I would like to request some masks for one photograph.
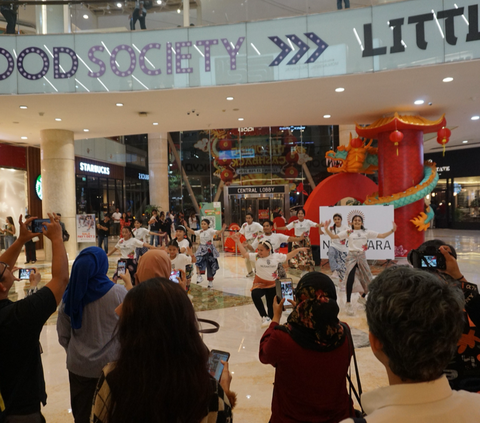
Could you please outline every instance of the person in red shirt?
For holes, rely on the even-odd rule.
[[[296,287],[294,307],[285,325],[280,325],[284,299],[279,302],[275,296],[274,305],[274,315],[272,322],[260,341],[259,359],[264,364],[270,364],[276,368],[272,405],[271,423],[315,422],[338,422],[353,415],[353,404],[346,387],[346,378],[354,346],[349,344],[347,333],[349,326],[340,323],[337,316],[339,311],[334,283],[327,275],[317,272],[310,272],[302,278]]]

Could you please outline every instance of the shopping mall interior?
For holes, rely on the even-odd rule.
[[[391,229],[391,219],[399,226],[385,255],[367,257],[373,277],[394,264],[407,265],[406,254],[426,240],[440,239],[456,248],[460,270],[469,282],[479,285],[480,207],[480,135],[480,87],[478,83],[480,48],[478,5],[467,0],[406,1],[374,0],[166,0],[146,1],[143,18],[147,29],[130,29],[138,1],[73,1],[62,4],[48,0],[39,6],[28,0],[17,9],[15,35],[6,34],[8,19],[0,17],[0,208],[0,227],[26,213],[43,219],[51,212],[59,213],[71,239],[65,242],[70,268],[79,252],[98,243],[95,232],[87,234],[79,222],[87,215],[98,223],[114,211],[128,212],[147,229],[153,210],[210,218],[218,231],[224,223],[230,228],[214,242],[220,252],[219,267],[212,289],[194,273],[189,294],[198,317],[219,322],[220,331],[202,336],[207,348],[228,351],[233,390],[239,397],[233,413],[236,422],[267,422],[270,418],[275,368],[259,362],[259,343],[265,329],[251,298],[252,280],[230,236],[250,211],[258,223],[282,215],[288,223],[303,206],[308,220],[322,223],[322,207],[352,207],[361,210],[389,204],[389,217],[365,222],[381,233]],[[47,422],[73,422],[65,349],[58,343],[56,311],[46,322],[40,337],[48,403],[42,410]],[[341,319],[351,327],[364,393],[389,384],[385,369],[370,349],[365,311],[357,293],[353,294],[354,313],[347,313],[342,281],[335,277]],[[52,278],[52,244],[41,237],[36,244],[36,264],[29,263],[23,250],[16,263],[19,268],[35,267],[42,276],[41,287]],[[317,271],[333,275],[323,243],[328,237],[313,230],[311,250]],[[28,296],[29,280],[20,280],[10,290],[9,299],[16,302]],[[296,285],[305,272],[289,267],[286,274]],[[109,278],[117,271],[118,253],[109,257]],[[119,239],[113,225],[108,238],[111,251]],[[2,254],[6,246],[4,236],[0,233]]]

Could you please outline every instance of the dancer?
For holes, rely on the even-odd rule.
[[[310,239],[309,237],[311,227],[318,227],[320,234],[322,234],[321,225],[305,218],[305,210],[302,208],[298,210],[296,215],[298,219],[291,222],[287,225],[283,227],[273,227],[277,230],[288,230],[295,229],[294,235],[297,237],[304,235],[303,241],[294,242],[292,245],[292,249],[304,247],[308,248],[297,257],[292,258],[289,262],[290,267],[304,271],[302,275],[307,272],[314,270],[315,263],[312,256]]]
[[[249,244],[246,246],[249,250],[254,252],[257,248],[260,241],[268,240],[271,244],[274,252],[279,254],[279,250],[282,243],[293,242],[298,242],[304,239],[303,235],[298,237],[294,237],[282,234],[272,233],[273,227],[274,225],[272,221],[268,220],[263,222],[263,230],[264,234],[258,235],[251,245]],[[287,277],[285,269],[282,263],[279,262],[277,272],[279,278],[285,278]]]
[[[191,274],[192,263],[196,263],[196,258],[192,251],[191,247],[189,245],[184,253],[180,253],[180,248],[176,238],[169,243],[168,248],[168,252],[171,263],[171,270],[181,270],[187,276],[188,268],[190,268],[190,279],[186,276],[186,284],[185,288],[187,292],[190,290]]]
[[[330,268],[332,271],[332,278],[339,278],[341,287],[345,290],[345,283],[344,279],[347,253],[346,241],[338,239],[331,239],[330,246],[327,253],[329,261]],[[330,227],[330,231],[336,234],[348,230],[348,226],[342,224],[342,215],[336,212],[333,217],[334,225]]]
[[[253,213],[247,211],[246,216],[246,222],[242,226],[239,232],[245,236],[247,245],[252,244],[258,235],[263,229],[262,225],[254,221]],[[255,274],[252,267],[250,260],[246,259],[245,261],[247,269],[247,273],[246,277],[253,277]]]
[[[225,231],[226,224],[223,224],[222,229],[217,231],[213,228],[209,228],[210,220],[204,218],[201,222],[201,230],[194,231],[187,227],[188,233],[197,235],[200,239],[200,243],[196,252],[197,280],[197,284],[204,282],[202,276],[207,272],[208,288],[213,288],[213,282],[215,274],[219,268],[217,259],[219,254],[213,243],[214,236],[218,236]]]
[[[134,229],[132,230],[133,236],[134,234],[135,239],[139,240],[143,243],[148,243],[148,236],[151,235],[156,235],[156,233],[155,232],[151,232],[147,229],[145,228],[141,228],[142,224],[139,220],[135,220],[134,225]],[[135,257],[137,261],[138,261],[140,257],[148,251],[148,248],[144,247],[136,247],[135,250]]]
[[[368,286],[373,278],[366,257],[366,252],[368,249],[368,239],[385,238],[396,232],[397,226],[393,221],[393,227],[390,231],[380,234],[377,232],[366,230],[363,225],[364,221],[362,216],[357,214],[353,216],[351,229],[335,234],[330,231],[329,226],[331,222],[330,219],[323,224],[326,232],[332,239],[349,240],[348,252],[346,260],[346,268],[344,281],[346,279],[346,314],[352,316],[355,314],[351,302],[351,298],[356,270],[359,269],[358,277],[363,289],[363,293],[357,302],[363,305],[367,302],[365,298],[368,291]]]
[[[191,242],[186,235],[186,227],[182,225],[177,225],[175,233],[175,239],[171,241],[168,245],[170,246],[174,240],[178,245],[179,253],[183,254],[187,254],[188,250],[193,246]],[[190,261],[190,264],[186,264],[184,270],[186,274],[186,284],[189,290],[193,273],[193,266]],[[195,261],[192,262],[195,263]]]
[[[255,262],[256,269],[256,273],[251,290],[252,299],[262,319],[261,327],[265,327],[269,326],[273,317],[273,300],[276,294],[275,281],[278,277],[277,271],[278,265],[290,259],[296,255],[307,249],[307,247],[296,248],[286,255],[278,253],[274,253],[273,247],[270,241],[266,240],[259,241],[257,253],[248,253],[243,245],[239,242],[240,238],[240,233],[235,233],[232,237],[237,243],[242,256],[247,260]],[[268,313],[266,312],[262,299],[265,295],[267,305]]]

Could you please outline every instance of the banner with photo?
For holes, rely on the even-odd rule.
[[[76,217],[76,223],[77,243],[96,243],[96,227],[95,214],[77,214]]]
[[[350,226],[354,215],[358,214],[362,216],[364,221],[364,227],[368,230],[383,233],[390,231],[394,220],[394,210],[393,206],[337,206],[333,207],[319,207],[320,223],[330,219],[332,222],[329,226],[333,226],[333,215],[337,213],[342,216],[342,224]],[[394,236],[393,234],[383,239],[372,239],[368,241],[368,249],[366,254],[367,260],[379,260],[394,259],[395,246],[394,241]],[[330,236],[326,235],[320,235],[321,255],[322,259],[326,259],[328,250],[330,246]]]

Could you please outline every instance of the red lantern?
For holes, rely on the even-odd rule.
[[[295,167],[291,166],[285,169],[285,177],[288,179],[293,179],[297,177],[298,175],[298,171]]]
[[[229,185],[232,180],[233,180],[234,174],[232,170],[228,169],[223,169],[220,175],[221,180],[224,181],[226,185]]]
[[[299,156],[297,152],[295,151],[291,151],[287,153],[285,158],[287,162],[292,164],[298,162]]]
[[[448,128],[444,127],[440,129],[437,134],[437,143],[441,144],[443,147],[443,155],[445,155],[445,144],[449,142],[449,138],[451,134],[451,132]]]
[[[351,141],[351,146],[354,148],[361,148],[363,145],[363,141],[359,138],[353,138]]]
[[[219,141],[217,145],[218,149],[219,150],[226,151],[231,150],[232,146],[232,141],[227,139],[223,139]]]
[[[389,137],[390,141],[394,143],[394,144],[397,148],[397,157],[398,155],[398,143],[402,141],[404,137],[403,133],[397,130],[396,130],[392,132]]]
[[[218,165],[224,167],[228,166],[232,163],[232,159],[217,159],[216,161]]]

